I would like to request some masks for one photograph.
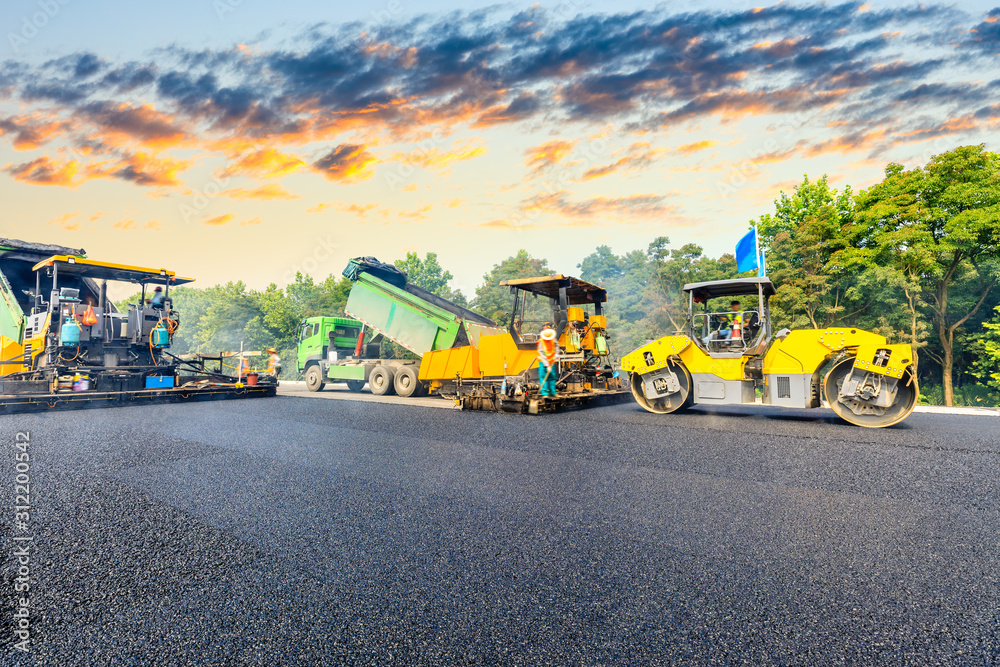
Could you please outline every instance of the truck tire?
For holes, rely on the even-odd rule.
[[[305,377],[305,383],[308,390],[312,392],[322,391],[325,386],[325,380],[319,365],[313,364],[306,370]]]
[[[348,387],[351,392],[358,393],[362,391],[366,383],[364,380],[347,380],[346,382]]]
[[[388,395],[394,393],[394,373],[392,369],[386,366],[378,365],[371,371],[368,382],[372,394],[379,396],[384,395]]]
[[[403,397],[412,397],[420,395],[421,385],[417,373],[412,366],[403,366],[397,370],[394,381],[394,387],[397,394]]]

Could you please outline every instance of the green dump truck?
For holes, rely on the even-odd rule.
[[[427,352],[466,345],[486,330],[499,333],[494,322],[417,286],[407,283],[406,274],[373,258],[353,259],[343,273],[354,282],[346,307],[347,313],[357,319],[333,317],[313,317],[302,320],[297,354],[299,371],[304,374],[307,388],[311,391],[321,391],[327,383],[345,382],[352,391],[361,391],[367,382],[373,394],[395,393],[404,397],[420,395],[426,391],[426,385],[417,380],[421,359],[390,359],[380,357],[381,342],[387,338],[421,358]]]

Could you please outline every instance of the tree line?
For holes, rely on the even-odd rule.
[[[782,192],[771,210],[748,222],[757,227],[777,294],[771,301],[774,329],[850,326],[869,330],[915,346],[919,361],[917,370],[925,400],[946,404],[997,404],[1000,394],[1000,156],[981,145],[959,147],[910,170],[891,162],[880,182],[856,193],[848,186],[832,189],[826,176],[813,181],[807,176],[789,193]],[[523,250],[491,267],[470,299],[451,286],[452,274],[441,266],[435,253],[410,253],[395,262],[414,283],[505,325],[510,321],[511,296],[500,280],[563,272],[604,286],[610,295],[607,310],[613,355],[619,356],[649,340],[684,329],[688,309],[681,290],[686,283],[738,277],[735,256],[708,257],[695,243],[673,247],[668,237],[658,237],[642,248],[619,254],[602,245],[569,271],[557,271],[544,259]],[[299,273],[292,284],[253,291],[240,281],[203,289],[181,288],[171,291],[183,322],[175,344],[178,352],[231,350],[275,346],[282,352],[286,375],[293,376],[299,321],[315,315],[342,315],[352,283],[339,274],[321,280]],[[404,354],[404,350],[388,345],[385,354]]]

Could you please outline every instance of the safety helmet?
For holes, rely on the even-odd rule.
[[[555,330],[550,327],[547,327],[542,330],[540,336],[542,340],[550,341],[556,339],[556,334]]]

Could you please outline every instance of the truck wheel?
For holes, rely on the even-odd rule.
[[[357,393],[362,391],[366,382],[363,380],[347,380],[347,385],[350,391]]]
[[[319,366],[314,364],[307,369],[305,376],[305,383],[308,390],[314,392],[322,391],[325,386],[325,381]]]
[[[411,397],[420,395],[421,384],[420,384],[417,373],[412,366],[403,366],[397,372],[395,376],[394,385],[395,390],[398,395],[404,397]]]
[[[375,367],[371,372],[368,382],[372,393],[377,396],[392,394],[394,390],[394,372],[389,368],[381,365]]]

